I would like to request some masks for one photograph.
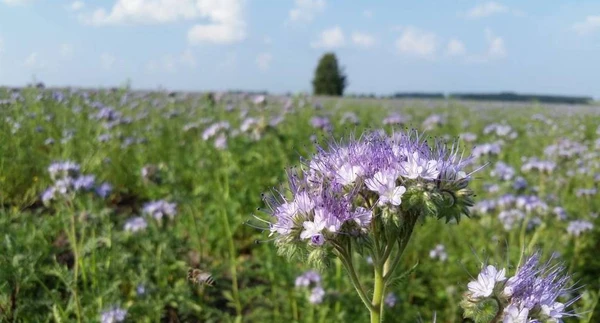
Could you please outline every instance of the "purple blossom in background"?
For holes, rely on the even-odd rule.
[[[68,176],[75,176],[79,173],[80,169],[79,165],[73,162],[69,161],[62,162],[55,162],[51,164],[48,168],[48,172],[50,173],[50,177],[54,180],[60,178]]]
[[[215,136],[221,131],[229,130],[230,126],[229,122],[225,121],[221,121],[223,122],[218,122],[213,124],[207,128],[206,128],[202,134],[202,139],[206,141],[207,140]]]
[[[144,217],[135,217],[126,221],[125,225],[124,226],[124,230],[130,232],[137,232],[145,229],[148,225]]]
[[[146,287],[142,284],[138,284],[138,286],[136,288],[136,293],[138,296],[142,296],[146,294]]]
[[[425,119],[422,125],[422,127],[426,130],[432,130],[436,128],[437,127],[443,126],[446,122],[446,118],[444,116],[437,114],[432,114]]]
[[[73,181],[73,188],[77,191],[84,190],[82,191],[87,191],[92,190],[95,184],[95,176],[93,175],[82,175],[78,177]]]
[[[482,144],[473,148],[472,153],[472,154],[474,158],[478,158],[484,156],[495,155],[499,155],[501,151],[501,144],[496,142],[497,143],[490,143]]]
[[[526,179],[520,176],[516,178],[515,179],[512,186],[513,186],[513,189],[518,191],[526,189],[528,186]]]
[[[459,139],[460,138],[466,142],[470,142],[469,143],[473,142],[477,140],[477,135],[472,133],[463,133],[459,135]]]
[[[397,301],[397,297],[396,296],[392,291],[385,296],[384,301],[385,305],[391,308],[394,307]]]
[[[168,216],[169,218],[173,218],[176,214],[176,204],[167,202],[163,200],[154,201],[144,204],[143,209],[143,213],[153,217],[157,220],[161,220],[164,216]]]
[[[515,170],[511,167],[505,163],[501,161],[500,161],[496,163],[495,168],[491,171],[491,175],[503,181],[508,181],[512,179],[515,175]]]
[[[447,261],[448,256],[445,249],[445,246],[441,244],[437,244],[431,251],[430,249],[429,255],[431,259],[438,259],[443,262]]]
[[[101,318],[101,323],[113,323],[122,322],[124,321],[127,314],[127,311],[118,307],[115,306],[110,309],[103,312],[102,311]]]
[[[310,295],[309,296],[309,302],[313,304],[321,304],[323,301],[325,294],[325,290],[320,286],[315,286],[311,291]]]
[[[402,125],[407,123],[410,122],[410,117],[402,115],[398,113],[392,113],[387,116],[387,117],[383,119],[382,123],[385,125]]]
[[[308,287],[312,284],[313,284],[317,285],[321,283],[321,277],[319,273],[313,270],[310,270],[297,277],[295,282],[295,286],[298,287]]]
[[[227,136],[224,134],[222,133],[215,139],[214,144],[215,148],[220,149],[218,150],[223,150],[227,149]]]
[[[102,198],[106,198],[112,191],[113,188],[111,184],[107,183],[102,183],[100,186],[96,187],[95,191],[98,196]]]
[[[330,131],[332,130],[332,126],[330,121],[328,117],[324,117],[315,116],[311,118],[310,123],[313,128],[320,129],[326,131]]]
[[[568,223],[567,232],[572,235],[576,237],[577,237],[583,232],[592,230],[594,226],[591,222],[584,220],[575,220]]]
[[[589,189],[585,189],[581,188],[583,189],[578,189],[576,192],[576,196],[579,197],[589,197],[593,196],[597,194],[597,189],[593,188]]]
[[[548,161],[539,160],[536,158],[531,158],[522,164],[521,170],[522,172],[527,173],[534,171],[547,174],[552,173],[555,168],[556,168],[556,164],[554,162]]]
[[[554,215],[556,215],[556,218],[561,221],[563,221],[567,219],[567,213],[565,209],[561,207],[555,207],[553,210]]]
[[[359,119],[357,115],[353,112],[345,112],[342,116],[339,123],[344,124],[348,123],[356,125],[359,124]]]

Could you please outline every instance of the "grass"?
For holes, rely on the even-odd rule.
[[[294,287],[295,278],[308,269],[302,262],[281,258],[265,232],[248,225],[254,214],[267,218],[258,208],[265,207],[260,196],[283,183],[286,168],[299,165],[301,156],[309,157],[315,150],[314,141],[326,142],[330,134],[309,124],[312,116],[326,116],[331,120],[334,139],[369,129],[425,128],[422,122],[435,113],[445,121],[430,127],[426,134],[454,138],[467,131],[477,135],[476,143],[462,142],[468,151],[475,145],[503,141],[500,154],[480,158],[477,163],[489,165],[477,173],[473,184],[478,201],[497,198],[507,193],[539,196],[550,208],[531,216],[540,217],[540,224],[528,230],[525,220],[506,230],[495,212],[478,214],[455,225],[430,220],[417,226],[399,271],[414,269],[392,289],[398,300],[393,308],[386,309],[386,322],[432,321],[435,315],[438,322],[461,322],[462,312],[458,305],[469,281],[477,274],[482,262],[500,264],[513,271],[523,251],[543,250],[545,257],[556,251],[581,287],[574,292],[582,297],[572,307],[580,316],[566,321],[593,322],[599,319],[600,263],[595,257],[600,235],[596,215],[600,208],[597,196],[577,197],[577,189],[595,187],[594,173],[600,173],[597,129],[600,119],[597,107],[513,105],[443,101],[387,101],[320,98],[322,109],[314,109],[314,97],[269,98],[266,105],[254,105],[250,97],[226,96],[215,103],[201,95],[175,95],[102,90],[83,92],[63,90],[61,94],[28,88],[21,91],[17,99],[1,104],[0,196],[0,320],[37,322],[54,321],[99,321],[102,313],[115,305],[127,310],[128,322],[298,322],[367,321],[360,299],[337,261],[321,273],[326,295],[322,305],[308,303],[307,291]],[[96,183],[109,182],[114,189],[106,199],[91,192],[77,194],[68,201],[60,199],[44,205],[40,195],[53,183],[46,169],[53,161],[71,160],[81,165],[81,173],[95,175]],[[163,200],[177,203],[177,216],[157,221],[149,217],[147,229],[137,232],[124,231],[126,220],[142,214],[145,202]],[[515,192],[510,181],[501,181],[489,174],[499,160],[508,164],[530,184],[523,192]],[[227,149],[216,149],[215,138],[202,140],[202,132],[216,121],[229,121]],[[564,139],[581,144],[587,149],[572,156],[544,155],[544,149]],[[523,159],[531,157],[554,161],[557,166],[551,174],[521,171]],[[211,273],[215,281],[214,287],[191,283],[186,276],[191,267]],[[568,222],[580,218],[595,223],[595,228],[576,237],[567,233]],[[490,123],[508,124],[517,135],[514,139],[483,132]],[[383,125],[382,120],[394,111],[411,118],[406,125]],[[101,107],[110,107],[121,114],[118,122],[96,119]],[[449,259],[444,261],[429,258],[429,252],[438,244],[444,244]],[[366,259],[353,259],[364,280],[373,273]],[[339,123],[345,112],[354,112],[361,122],[357,125]],[[258,121],[251,131],[240,132],[244,114]],[[559,220],[551,211],[557,205],[567,210],[568,220]],[[156,171],[151,178],[141,176],[142,167],[152,165]],[[283,121],[275,126],[268,126],[270,119],[283,115]],[[13,95],[3,89],[0,99]],[[99,136],[109,134],[110,140],[100,141]]]

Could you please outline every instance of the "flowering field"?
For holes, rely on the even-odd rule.
[[[486,293],[486,277],[513,282],[529,270],[549,286],[533,305],[527,311],[544,318],[539,321],[600,322],[599,202],[597,188],[600,178],[600,107],[588,106],[547,106],[517,104],[333,99],[329,98],[143,93],[120,90],[60,91],[28,89],[18,91],[0,90],[0,132],[4,141],[0,148],[0,198],[3,206],[0,221],[0,321],[167,322],[365,322],[369,317],[340,260],[333,259],[317,270],[305,261],[278,255],[281,226],[274,225],[272,195],[288,196],[287,172],[304,167],[320,147],[339,147],[362,138],[402,133],[429,138],[429,143],[445,140],[474,157],[463,167],[475,195],[470,218],[420,219],[398,265],[399,278],[387,288],[383,302],[386,322],[459,322]],[[404,190],[393,187],[388,196],[381,182],[365,182],[368,188],[379,194],[380,203],[399,207]],[[360,280],[370,287],[374,259],[353,254],[352,261]],[[305,225],[300,237],[315,246],[323,245],[322,229]],[[505,310],[504,322],[528,322],[508,319],[513,301]],[[510,297],[517,299],[515,283]],[[538,259],[541,270],[532,269]],[[427,168],[418,174],[426,179]]]

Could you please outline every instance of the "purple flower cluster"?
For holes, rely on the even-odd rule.
[[[367,133],[357,140],[352,139],[346,144],[332,143],[328,149],[319,147],[316,155],[310,160],[306,160],[301,172],[290,171],[288,175],[292,199],[279,192],[266,201],[276,222],[270,224],[271,234],[277,234],[276,243],[282,244],[308,242],[313,246],[323,246],[327,241],[351,237],[356,237],[371,233],[370,224],[373,219],[384,214],[396,223],[401,222],[403,216],[411,215],[414,219],[428,215],[459,220],[462,214],[468,214],[468,206],[472,205],[472,192],[467,188],[470,178],[463,170],[471,158],[463,159],[456,146],[448,147],[437,141],[432,148],[414,130],[389,136],[379,133]],[[403,203],[407,196],[412,203]]]
[[[566,269],[559,265],[551,265],[551,260],[545,263],[540,263],[540,253],[535,253],[524,262],[513,277],[507,278],[505,274],[505,269],[498,270],[496,267],[489,265],[483,268],[476,280],[469,283],[465,301],[461,303],[468,318],[477,315],[477,303],[492,298],[496,300],[504,322],[561,322],[564,317],[573,316],[572,312],[565,309],[578,299],[572,299],[564,303],[557,300],[561,297],[569,295],[572,289],[567,286],[571,278],[565,274]]]
[[[113,323],[122,322],[126,319],[127,311],[119,307],[115,306],[106,311],[102,312],[100,321],[102,322],[100,323]]]
[[[161,220],[165,215],[172,219],[176,214],[176,204],[167,202],[163,200],[157,200],[159,201],[154,201],[144,204],[143,209],[143,214],[148,215],[153,217],[157,220]]]
[[[594,226],[591,222],[584,220],[577,220],[569,222],[567,229],[567,232],[572,235],[576,237],[577,237],[583,232],[592,230]]]
[[[521,169],[522,173],[528,173],[534,171],[547,174],[552,173],[556,167],[556,163],[549,161],[539,160],[536,158],[530,158],[523,163]]]
[[[43,192],[41,197],[43,202],[46,204],[61,197],[64,198],[72,198],[76,192],[86,192],[95,190],[96,194],[103,198],[106,198],[112,190],[112,186],[106,182],[96,187],[95,176],[93,175],[86,175],[80,174],[80,166],[74,162],[68,161],[63,162],[54,162],[48,167],[48,171],[52,180],[54,181],[53,185],[48,188]]]
[[[325,296],[325,292],[321,284],[322,279],[318,272],[310,270],[297,277],[294,285],[298,288],[305,288],[310,289],[310,293],[308,297],[310,303],[315,304],[321,304]]]
[[[448,258],[448,254],[446,253],[445,246],[442,244],[437,244],[429,253],[429,257],[432,259],[438,259],[443,262],[445,262]]]

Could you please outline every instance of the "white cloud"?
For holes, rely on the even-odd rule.
[[[100,63],[103,69],[111,69],[114,65],[116,61],[116,57],[113,55],[109,53],[102,53],[100,56]]]
[[[15,6],[28,4],[32,2],[34,0],[2,0],[3,3],[10,6]]]
[[[402,33],[396,41],[395,45],[398,53],[424,57],[432,57],[435,53],[437,49],[437,44],[438,42],[437,37],[433,32],[424,31],[414,27],[404,27]]]
[[[465,54],[466,53],[466,49],[463,42],[460,41],[456,39],[450,39],[446,47],[446,54],[452,56],[460,56]]]
[[[572,29],[581,35],[591,33],[595,31],[600,30],[600,15],[595,15],[597,16],[587,16],[585,20],[584,21],[573,24]]]
[[[374,14],[373,11],[367,9],[363,11],[363,15],[365,18],[369,18],[369,19],[373,17]]]
[[[375,38],[371,35],[367,33],[358,32],[354,32],[351,36],[352,42],[356,45],[361,47],[366,48],[372,47],[375,43]]]
[[[188,32],[187,37],[188,41],[191,45],[195,45],[207,42],[226,44],[227,43],[231,43],[245,39],[245,32],[244,28],[234,24],[214,23],[216,24],[202,24],[194,25]]]
[[[272,38],[268,36],[265,36],[263,39],[264,44],[267,44],[268,45],[272,44]]]
[[[475,19],[487,17],[492,15],[501,13],[505,13],[509,11],[508,7],[493,1],[491,1],[484,3],[480,4],[472,8],[465,13],[467,18]]]
[[[311,47],[316,48],[331,49],[338,48],[344,46],[345,42],[345,38],[342,29],[338,26],[326,29],[326,30],[322,31],[317,40],[311,43]]]
[[[71,44],[65,43],[60,45],[59,53],[62,58],[70,58],[73,56],[74,52],[74,46]]]
[[[311,22],[316,16],[324,11],[326,4],[325,0],[295,0],[295,5],[289,12],[289,20],[293,22]]]
[[[85,7],[85,3],[82,1],[73,1],[68,7],[69,10],[74,11],[78,11],[84,8]]]
[[[256,57],[256,62],[260,70],[265,71],[269,69],[273,57],[272,54],[268,53],[261,53]]]
[[[507,56],[507,51],[505,47],[504,39],[500,37],[493,34],[491,30],[487,29],[485,31],[486,38],[488,45],[488,49],[487,54],[489,58],[501,58]]]
[[[173,23],[181,21],[204,20],[206,22],[196,24],[188,30],[187,38],[190,44],[196,44],[204,42],[229,43],[245,39],[245,22],[243,16],[243,0],[117,0],[109,12],[102,8],[96,10],[89,14],[80,14],[80,20],[87,24],[99,26],[133,24],[160,24]]]

